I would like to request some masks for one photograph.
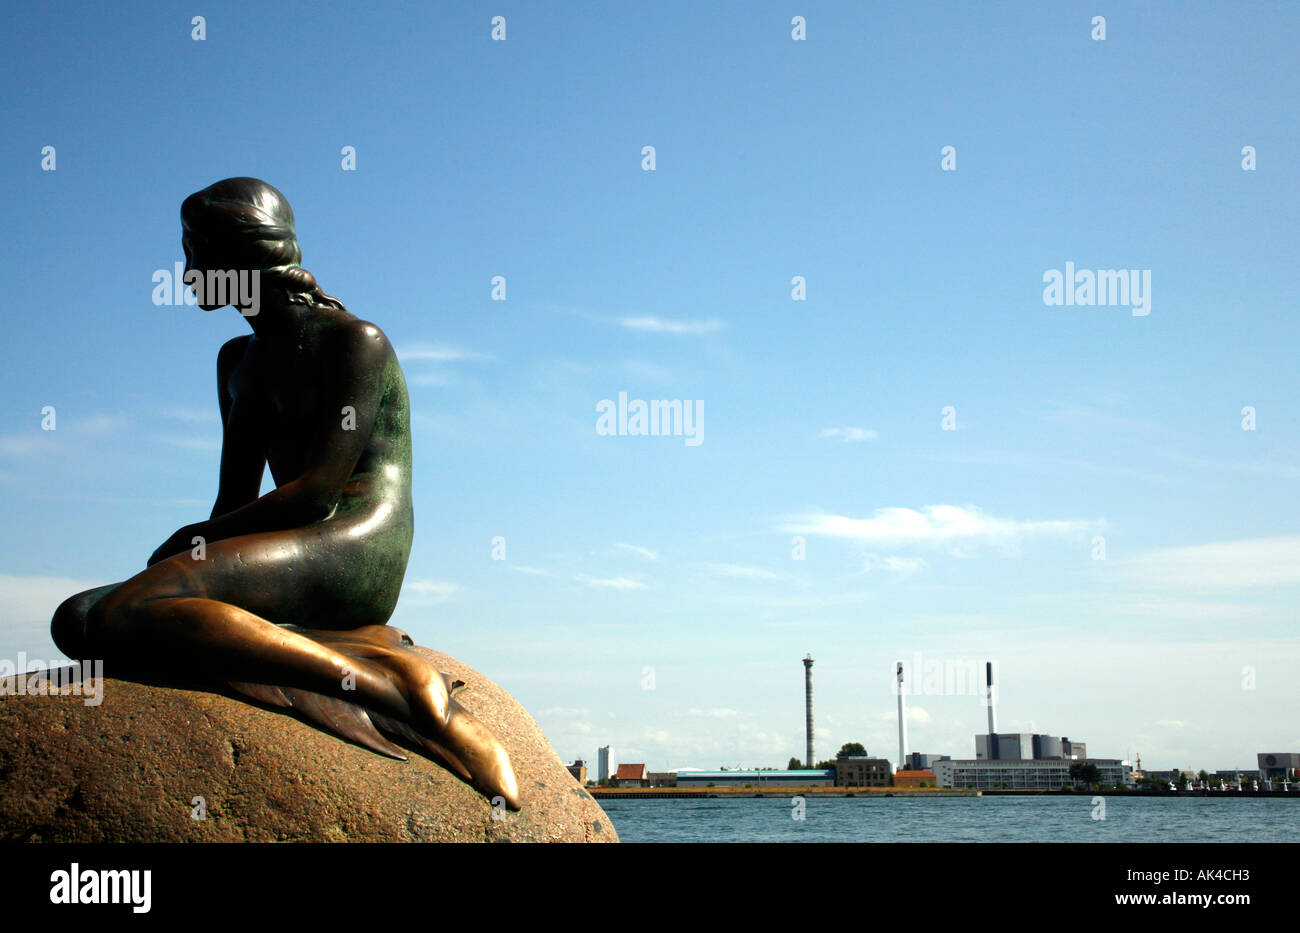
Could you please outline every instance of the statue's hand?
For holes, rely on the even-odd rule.
[[[152,566],[161,561],[191,549],[194,545],[193,540],[198,533],[198,525],[187,525],[178,530],[156,549],[147,562],[147,566]]]

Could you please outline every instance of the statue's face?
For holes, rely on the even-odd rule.
[[[185,257],[185,269],[186,277],[192,271],[196,272],[203,276],[206,283],[208,270],[220,268],[212,263],[202,241],[185,233],[182,239],[182,247]],[[198,307],[205,311],[212,311],[224,306],[199,302]],[[200,292],[195,292],[196,298]]]

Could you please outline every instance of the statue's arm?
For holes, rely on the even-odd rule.
[[[211,515],[215,519],[259,498],[266,459],[265,440],[259,423],[254,420],[258,414],[256,406],[247,404],[235,409],[229,382],[247,351],[250,335],[230,340],[218,353],[218,398],[223,429],[223,436],[218,493]]]
[[[302,527],[328,517],[337,505],[361,455],[369,443],[385,388],[385,363],[392,350],[380,329],[361,321],[349,321],[332,333],[323,349],[320,371],[327,376],[319,388],[311,442],[301,475],[257,499],[189,529],[210,542],[248,534]]]

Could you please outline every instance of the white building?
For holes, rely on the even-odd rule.
[[[612,776],[615,771],[614,753],[611,746],[605,746],[598,749],[598,782],[602,783]]]
[[[932,765],[939,787],[962,789],[1054,790],[1074,786],[1075,782],[1068,772],[1072,764],[1093,764],[1100,773],[1099,783],[1129,788],[1134,784],[1131,765],[1126,761],[1107,759],[1085,759],[1077,761],[1066,759],[974,759],[970,760],[939,760]]]

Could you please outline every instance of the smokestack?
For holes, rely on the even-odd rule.
[[[810,653],[802,660],[805,668],[806,704],[806,767],[812,768],[815,762],[814,753],[813,697],[812,670],[814,660]]]
[[[899,757],[896,770],[902,770],[906,769],[907,749],[906,712],[903,662],[901,660],[896,663],[896,682],[898,697]]]
[[[997,733],[996,725],[995,706],[995,690],[992,666],[991,662],[986,662],[986,704],[988,708],[988,732],[991,736]]]

